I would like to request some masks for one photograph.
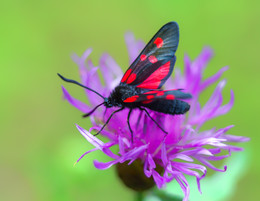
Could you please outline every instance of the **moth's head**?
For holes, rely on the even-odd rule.
[[[105,107],[109,108],[113,107],[113,105],[110,98],[104,98],[104,103]]]

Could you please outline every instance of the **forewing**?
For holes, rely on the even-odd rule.
[[[182,92],[181,90],[157,90],[155,91],[149,91],[145,93],[133,96],[127,98],[122,102],[127,103],[133,103],[140,102],[145,103],[147,104],[160,99],[160,100],[164,99],[165,100],[177,100],[188,99],[192,98],[191,94]]]
[[[162,86],[172,73],[176,59],[175,54],[178,46],[179,36],[179,31],[178,26],[176,22],[170,22],[162,27],[149,42],[136,59],[131,65],[126,72],[122,78],[121,83],[125,83],[131,85],[133,85],[139,88],[154,89],[158,89],[162,87]]]

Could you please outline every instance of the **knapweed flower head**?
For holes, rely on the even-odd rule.
[[[207,65],[213,55],[212,50],[207,47],[202,50],[200,55],[192,62],[188,56],[184,56],[184,74],[176,67],[174,79],[170,78],[165,84],[165,89],[184,89],[193,96],[189,103],[191,107],[187,115],[167,115],[149,110],[150,115],[168,132],[167,136],[144,112],[137,109],[133,111],[130,120],[134,136],[133,142],[131,142],[131,135],[127,123],[128,108],[115,114],[109,122],[105,130],[100,133],[110,140],[106,143],[89,133],[93,130],[100,130],[102,126],[107,119],[116,108],[106,108],[103,106],[96,110],[90,117],[93,127],[88,130],[76,125],[79,131],[95,148],[86,152],[80,157],[78,161],[87,154],[94,151],[99,150],[111,158],[111,162],[105,162],[94,161],[94,166],[99,169],[107,169],[116,164],[119,175],[126,185],[136,190],[143,190],[151,187],[150,179],[160,188],[164,187],[167,183],[174,180],[178,182],[184,193],[184,201],[188,200],[190,190],[185,175],[195,176],[199,190],[201,193],[200,180],[204,178],[208,168],[222,172],[226,171],[226,166],[220,169],[211,164],[211,161],[216,161],[221,160],[230,156],[232,152],[241,151],[241,148],[228,144],[232,142],[243,142],[248,140],[248,138],[235,136],[227,134],[234,125],[230,125],[223,128],[206,130],[202,130],[201,127],[204,123],[218,116],[226,114],[232,108],[234,101],[234,95],[232,90],[230,93],[230,100],[227,104],[223,105],[222,91],[226,83],[225,80],[218,81],[227,67],[222,67],[215,75],[203,80],[203,72]],[[73,54],[73,59],[79,67],[82,84],[97,91],[106,98],[119,83],[124,73],[112,57],[107,54],[102,55],[100,59],[99,66],[95,67],[89,57],[92,50],[88,48],[81,57]],[[62,87],[65,99],[75,107],[84,113],[88,113],[94,107],[104,100],[89,90],[84,90],[89,100],[89,105],[72,97],[64,87]],[[132,34],[128,33],[125,38],[129,54],[131,64],[145,45],[142,41],[136,41]],[[207,102],[201,107],[199,100],[201,93],[208,87],[217,82],[218,83],[213,93]],[[139,184],[135,181],[133,186],[131,183],[132,176],[125,176],[124,171],[129,175],[129,168],[137,169],[143,182]],[[103,76],[104,84],[102,84],[97,71],[100,70]],[[116,153],[111,151],[112,146],[118,146],[118,152]],[[229,154],[220,155],[223,151]],[[146,187],[144,183],[148,183]]]

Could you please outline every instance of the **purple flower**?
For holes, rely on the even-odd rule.
[[[184,74],[177,68],[175,68],[175,79],[169,78],[165,85],[165,89],[174,89],[183,88],[193,96],[189,103],[191,105],[190,110],[187,115],[178,115],[172,116],[150,111],[151,116],[168,132],[168,136],[151,121],[142,111],[134,110],[131,117],[131,123],[134,135],[134,140],[131,144],[131,134],[127,125],[127,115],[129,110],[127,109],[115,114],[110,121],[106,128],[100,133],[110,140],[106,143],[89,133],[93,130],[99,130],[105,121],[116,108],[109,108],[107,109],[103,106],[96,110],[90,117],[93,127],[88,131],[76,125],[80,132],[95,148],[86,152],[79,158],[77,162],[84,156],[93,151],[100,150],[110,157],[112,161],[104,163],[94,160],[95,167],[99,169],[106,169],[116,164],[119,172],[119,176],[125,181],[120,171],[134,164],[142,165],[142,172],[147,178],[151,178],[160,189],[171,181],[176,179],[184,193],[184,201],[188,200],[190,190],[185,175],[195,176],[198,185],[198,189],[201,193],[200,185],[200,181],[206,174],[208,168],[222,172],[226,171],[226,165],[222,170],[216,167],[209,162],[220,160],[230,156],[232,152],[241,151],[241,148],[228,144],[231,142],[244,142],[250,140],[245,137],[234,136],[227,133],[234,125],[226,126],[225,128],[205,130],[200,129],[204,123],[218,116],[226,114],[232,107],[234,102],[234,95],[232,90],[230,94],[231,97],[229,103],[222,105],[223,98],[221,93],[226,83],[224,80],[219,81],[213,93],[207,102],[202,107],[199,102],[199,97],[204,90],[211,85],[217,82],[227,67],[223,67],[214,75],[206,79],[202,79],[202,74],[213,54],[211,49],[206,46],[196,60],[193,61],[186,55],[184,59]],[[95,67],[90,59],[88,58],[92,50],[89,49],[80,57],[73,55],[73,59],[79,67],[82,85],[83,84],[97,91],[104,96],[108,97],[110,93],[119,83],[123,75],[121,69],[111,56],[104,54],[100,57],[99,67]],[[84,90],[89,100],[90,106],[72,97],[64,87],[62,87],[65,99],[75,107],[84,113],[88,112],[95,106],[101,103],[104,100],[91,91]],[[128,33],[125,38],[129,53],[130,63],[134,60],[145,44],[141,41],[136,41],[132,34]],[[99,68],[103,76],[105,86],[102,84],[97,72]],[[114,146],[118,146],[118,153],[112,152],[110,148]],[[228,154],[223,155],[226,150]]]

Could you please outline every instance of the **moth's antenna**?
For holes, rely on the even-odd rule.
[[[104,102],[98,105],[93,109],[89,112],[83,115],[84,118],[89,116],[99,107],[104,104],[106,103]]]
[[[106,98],[100,94],[92,89],[89,88],[85,86],[74,80],[68,79],[64,77],[58,73],[57,73],[59,77],[63,80],[67,82],[73,83],[82,87],[91,91],[95,93],[104,99]]]

